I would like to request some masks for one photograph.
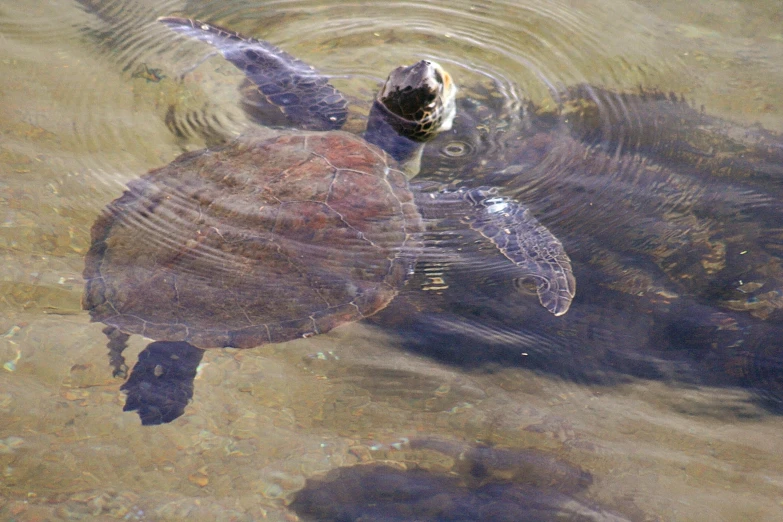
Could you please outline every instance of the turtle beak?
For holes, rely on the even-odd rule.
[[[432,61],[424,61],[431,69],[431,76],[435,78],[439,85],[440,91],[440,97],[442,100],[444,114],[443,115],[441,124],[439,128],[439,132],[451,130],[456,113],[456,97],[457,89],[450,74],[441,66],[437,63]]]
[[[428,68],[428,76],[434,78],[440,86],[440,91],[444,97],[449,98],[455,96],[456,92],[456,87],[449,73],[441,66],[436,62],[424,60],[418,63],[424,63]]]

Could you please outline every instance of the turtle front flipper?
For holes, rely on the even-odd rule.
[[[462,201],[469,203],[473,211],[464,215],[461,221],[493,243],[502,254],[516,265],[520,272],[519,281],[534,280],[540,303],[557,317],[567,312],[575,295],[576,283],[569,258],[561,242],[533,216],[529,209],[510,198],[499,196],[495,188],[481,187],[472,189],[462,188],[456,191],[432,195],[436,203]]]
[[[347,99],[328,82],[328,78],[320,74],[310,66],[267,42],[243,36],[235,32],[201,21],[175,17],[162,17],[157,20],[177,32],[212,45],[230,62],[242,71],[253,84],[245,103],[250,115],[265,125],[283,125],[305,130],[333,130],[341,128],[347,119]]]

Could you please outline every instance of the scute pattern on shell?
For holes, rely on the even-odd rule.
[[[264,140],[248,136],[219,148],[189,153],[129,184],[129,189],[109,206],[92,228],[92,247],[87,255],[84,276],[87,282],[84,305],[94,319],[128,332],[171,341],[186,341],[200,348],[229,346],[243,348],[325,332],[341,324],[369,316],[386,306],[404,282],[414,262],[416,234],[422,230],[422,222],[405,178],[383,151],[346,132],[310,133],[299,132]]]

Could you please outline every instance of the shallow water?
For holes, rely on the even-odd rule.
[[[783,13],[778,2],[660,2],[595,1],[507,2],[101,2],[86,0],[4,6],[0,12],[0,112],[0,245],[4,258],[0,327],[0,518],[12,520],[70,519],[205,520],[307,519],[359,498],[379,506],[366,484],[394,484],[402,490],[427,491],[474,517],[490,517],[492,505],[533,513],[520,494],[541,498],[537,519],[580,516],[587,520],[780,520],[783,516],[783,325],[782,140],[755,127],[783,133]],[[204,46],[178,37],[153,20],[169,13],[198,17],[274,43],[333,77],[333,83],[358,102],[348,129],[361,129],[365,106],[390,68],[423,56],[445,65],[461,87],[461,114],[453,131],[431,144],[424,157],[422,177],[445,185],[481,177],[523,202],[561,239],[574,264],[578,295],[566,316],[552,317],[526,292],[510,291],[506,265],[482,245],[438,235],[442,248],[463,248],[459,260],[426,256],[396,301],[369,321],[346,325],[322,335],[248,350],[209,350],[201,363],[194,397],[183,416],[169,424],[142,427],[136,414],[123,411],[122,380],[111,376],[102,329],[81,308],[84,260],[93,221],[130,181],[179,155],[238,136],[252,125],[237,102],[241,75]],[[522,140],[580,83],[620,92],[674,92],[708,120],[680,121],[685,137],[645,139],[645,124],[655,118],[667,132],[666,102],[650,113],[637,98],[618,98],[593,90],[601,122],[626,121],[622,136],[586,132],[578,116],[565,117],[534,140]],[[352,506],[352,517],[437,520],[452,516],[414,500],[367,511]],[[700,142],[689,133],[719,129],[736,141]],[[130,365],[148,341],[134,335],[126,355]],[[757,144],[758,157],[732,147],[738,142]]]

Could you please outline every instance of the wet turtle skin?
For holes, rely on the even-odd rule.
[[[123,196],[111,203],[92,228],[92,245],[86,257],[84,305],[93,319],[127,332],[169,341],[185,341],[201,348],[226,347],[245,348],[327,332],[335,326],[372,315],[392,300],[412,269],[413,235],[422,231],[422,223],[406,179],[382,150],[349,133],[336,132],[286,134],[263,141],[248,135],[220,148],[189,153],[129,184]]]

